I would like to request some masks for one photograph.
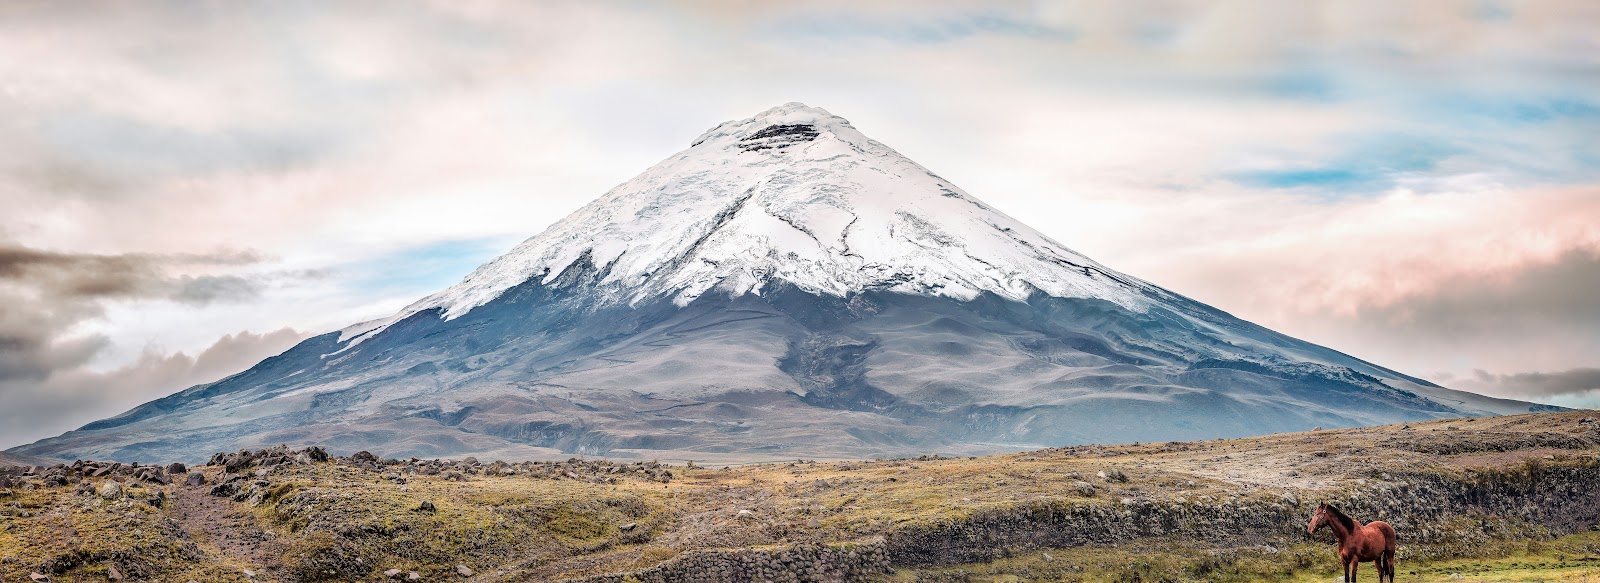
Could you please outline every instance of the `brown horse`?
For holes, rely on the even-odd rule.
[[[1379,575],[1379,583],[1383,582],[1385,574],[1392,583],[1395,576],[1395,557],[1397,538],[1395,530],[1385,522],[1378,520],[1364,526],[1329,504],[1321,503],[1318,507],[1308,526],[1308,531],[1313,534],[1324,526],[1328,526],[1334,533],[1337,540],[1340,560],[1344,568],[1344,582],[1355,583],[1358,564],[1367,561],[1373,561]]]

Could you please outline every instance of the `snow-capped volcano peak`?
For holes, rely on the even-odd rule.
[[[1538,406],[1452,391],[1264,328],[1102,267],[972,197],[824,110],[792,103],[711,129],[679,152],[473,272],[463,281],[388,318],[311,338],[228,379],[193,387],[13,452],[66,458],[179,459],[200,452],[289,443],[377,451],[386,456],[441,455],[563,459],[576,454],[756,461],[802,457],[895,457],[931,452],[980,452],[1076,443],[1187,440],[1468,415],[1528,412]]]
[[[747,119],[722,123],[701,135],[692,144],[468,275],[462,283],[413,304],[392,318],[347,331],[353,333],[371,331],[416,312],[441,307],[446,318],[456,317],[535,277],[546,283],[581,261],[604,273],[597,290],[609,302],[636,303],[644,299],[669,297],[681,305],[714,290],[729,294],[756,293],[778,280],[811,292],[840,296],[872,289],[970,299],[985,292],[1020,301],[1038,292],[1058,297],[1098,297],[1142,312],[1146,284],[1107,269],[987,205],[823,109],[790,102]]]

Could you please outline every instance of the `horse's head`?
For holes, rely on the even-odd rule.
[[[1328,507],[1326,503],[1320,503],[1313,515],[1308,526],[1308,533],[1313,534],[1328,524]]]

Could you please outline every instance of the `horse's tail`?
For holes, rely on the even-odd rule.
[[[1378,528],[1384,538],[1384,549],[1382,553],[1383,560],[1379,562],[1379,579],[1380,583],[1386,574],[1392,583],[1395,575],[1395,559],[1398,537],[1394,528],[1386,522],[1376,521],[1371,525]]]

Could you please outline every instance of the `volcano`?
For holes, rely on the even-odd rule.
[[[1438,418],[1529,412],[1543,406],[1455,391],[1272,331],[1095,262],[979,200],[822,109],[789,104],[713,128],[670,157],[441,291],[385,318],[317,336],[222,381],[195,386],[62,435],[13,449],[14,453],[66,459],[201,460],[214,451],[281,444],[322,445],[339,454],[365,449],[390,457],[484,456],[523,460],[577,455],[718,462],[978,453],[1095,442],[1194,440]]]

